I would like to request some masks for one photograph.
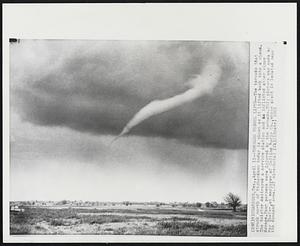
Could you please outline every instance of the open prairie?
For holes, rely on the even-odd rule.
[[[246,212],[234,212],[224,209],[204,209],[177,207],[168,206],[134,205],[128,206],[125,205],[85,207],[51,206],[31,206],[25,207],[23,212],[10,212],[10,234],[14,235],[19,234],[91,234],[97,234],[106,235],[110,234],[121,235],[161,235],[184,236],[246,236],[247,231],[246,218]]]

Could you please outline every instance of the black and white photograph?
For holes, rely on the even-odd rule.
[[[249,42],[174,40],[90,40],[68,39],[23,39],[11,38],[9,43],[10,149],[9,183],[10,235],[135,235],[182,236],[247,237],[248,113],[249,109]]]

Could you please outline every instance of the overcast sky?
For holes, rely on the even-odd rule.
[[[10,192],[12,200],[56,200],[65,199],[111,201],[133,200],[139,201],[221,201],[228,191],[236,193],[246,202],[247,180],[248,90],[249,43],[229,42],[153,41],[90,41],[22,40],[11,45],[10,61],[11,145]],[[201,73],[208,60],[215,60],[221,68],[221,76],[213,91],[191,102],[146,120],[132,130],[128,135],[121,138],[110,146],[110,142],[122,129],[135,113],[152,100],[168,98],[188,90],[188,81]]]

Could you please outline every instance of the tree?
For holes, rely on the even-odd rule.
[[[211,207],[211,203],[210,202],[206,202],[205,205],[207,208],[210,207]]]
[[[194,205],[196,205],[196,207],[200,208],[202,205],[202,203],[198,202]]]
[[[67,204],[67,200],[62,200],[61,203],[63,205]]]
[[[211,204],[212,207],[217,208],[218,207],[218,203],[215,201],[214,200]]]
[[[227,204],[228,204],[231,208],[232,206],[233,212],[236,212],[236,208],[241,205],[241,201],[240,197],[230,192],[231,193],[228,193],[224,199]]]

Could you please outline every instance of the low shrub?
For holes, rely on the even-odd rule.
[[[173,220],[171,221],[162,221],[157,223],[157,234],[162,235],[170,235],[193,236],[247,236],[247,226],[243,224],[237,225],[221,225],[211,224],[206,222],[196,221],[181,221]]]
[[[51,220],[50,224],[53,226],[62,226],[66,225],[65,221],[62,219],[55,219]]]
[[[16,225],[18,224],[15,224],[10,226],[10,234],[13,235],[26,235],[31,233],[30,225],[22,224]]]

